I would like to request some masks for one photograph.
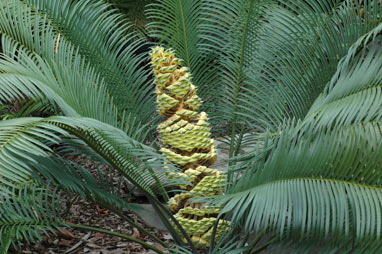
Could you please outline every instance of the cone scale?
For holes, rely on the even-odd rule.
[[[174,52],[160,47],[154,47],[151,53],[151,62],[155,79],[158,110],[159,114],[169,118],[158,126],[158,130],[161,136],[161,140],[164,146],[160,151],[171,162],[177,165],[183,172],[168,172],[169,178],[182,179],[192,182],[192,186],[186,185],[178,186],[182,189],[187,191],[176,195],[169,200],[169,206],[175,217],[198,248],[209,247],[214,223],[220,210],[212,207],[204,207],[200,204],[189,202],[190,198],[219,194],[224,186],[224,174],[218,170],[209,168],[216,160],[217,155],[214,142],[212,138],[206,112],[198,112],[202,102],[196,93],[196,88],[192,83],[191,76],[186,67],[181,67],[181,60],[175,57]],[[229,227],[229,222],[220,219],[217,231],[216,238],[218,239]]]

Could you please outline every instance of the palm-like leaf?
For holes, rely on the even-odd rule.
[[[33,177],[34,181],[39,182],[42,184],[48,180],[50,184],[57,186],[69,193],[73,193],[79,195],[84,199],[95,203],[102,206],[102,207],[117,211],[128,210],[137,212],[140,207],[127,203],[127,201],[120,197],[120,189],[115,186],[112,178],[113,174],[109,172],[105,172],[105,176],[99,172],[98,176],[99,180],[98,182],[93,175],[89,171],[74,163],[66,161],[61,158],[55,158],[52,155],[50,158],[40,157],[34,157],[37,163],[32,163],[30,165],[34,172]]]
[[[267,22],[261,28],[260,37],[263,42],[256,55],[255,60],[248,73],[248,87],[242,95],[241,104],[242,109],[254,127],[261,130],[267,127],[275,131],[286,118],[304,118],[312,104],[333,76],[337,69],[337,65],[341,58],[345,56],[351,45],[356,42],[358,38],[378,25],[381,8],[376,1],[364,1],[367,12],[363,17],[360,5],[353,6],[353,1],[304,1],[288,1],[287,8],[279,6],[267,13]],[[282,1],[273,1],[277,3]]]
[[[41,234],[42,232],[46,233],[49,231],[54,232],[61,226],[65,225],[60,213],[60,193],[56,194],[57,190],[51,190],[48,188],[34,187],[26,185],[19,190],[15,189],[14,195],[6,195],[2,194],[0,198],[0,233],[2,237],[0,239],[0,246],[9,245],[9,240],[12,240],[16,243],[22,240],[31,241],[42,238]],[[10,237],[8,239],[2,238],[4,236]]]
[[[56,163],[48,159],[43,165],[38,165],[36,156],[41,157],[49,157],[51,151],[45,143],[49,141],[50,143],[59,141],[61,136],[66,136],[70,133],[84,142],[109,164],[119,171],[131,182],[142,191],[144,192],[154,205],[161,204],[156,198],[156,194],[163,193],[163,185],[161,181],[161,174],[152,170],[153,167],[164,168],[164,163],[166,163],[160,155],[154,152],[152,148],[145,146],[129,137],[121,130],[93,119],[60,117],[51,117],[46,119],[38,118],[22,118],[4,121],[1,122],[1,133],[6,132],[3,130],[15,130],[17,138],[17,142],[13,142],[12,146],[8,145],[6,140],[2,145],[11,151],[4,159],[5,162],[12,161],[22,161],[23,163],[15,164],[13,168],[5,166],[2,169],[5,175],[12,175],[12,171],[19,172],[25,171],[25,176],[26,182],[31,176],[31,169],[35,168],[35,171],[52,180],[60,187],[84,196],[88,199],[103,205],[107,208],[121,212],[120,209],[126,207],[136,209],[134,207],[118,204],[118,198],[102,189],[97,188],[94,179],[92,184],[92,178],[84,171],[83,177],[89,181],[88,186],[80,186],[85,182],[76,180],[70,185],[66,186],[59,185],[61,181],[69,180],[71,177],[75,177],[74,172],[67,168],[69,174],[62,179],[56,179],[57,175],[53,176],[55,170],[45,168],[49,165],[54,166],[62,166],[56,170],[65,170],[63,163]],[[41,139],[32,139],[29,135],[17,133],[17,129],[27,129],[31,133],[37,135],[41,132],[45,134]],[[14,186],[15,179],[2,177],[3,184],[2,188],[6,190],[6,186]],[[163,208],[159,208],[163,214],[167,219],[169,215]],[[167,163],[166,167],[171,170],[171,165]],[[31,141],[32,145],[24,145]],[[60,133],[60,136],[53,135],[55,133]],[[148,160],[148,156],[150,159],[157,158],[156,160]],[[168,224],[170,231],[172,227]],[[34,165],[31,168],[28,164]]]
[[[153,194],[154,190],[150,186],[150,180],[157,182],[152,174],[146,171],[139,172],[137,169],[138,163],[142,163],[150,168],[165,163],[161,156],[155,153],[152,148],[146,146],[128,137],[123,131],[111,126],[92,119],[56,117],[46,118],[47,119],[35,118],[21,118],[12,120],[2,121],[0,126],[1,132],[4,136],[3,143],[4,163],[2,175],[6,177],[16,175],[23,172],[26,180],[30,172],[24,170],[29,168],[24,161],[34,161],[33,155],[40,156],[49,156],[50,148],[43,143],[47,141],[58,143],[60,138],[56,133],[63,135],[73,134],[88,144],[91,148],[97,152],[111,165],[118,169],[132,182],[137,184],[137,186],[147,193]],[[156,161],[146,161],[149,155],[160,159]],[[9,168],[8,163],[12,162],[14,166]],[[8,183],[4,177],[3,182]]]
[[[138,140],[144,140],[148,130],[143,131],[136,118],[120,112],[114,104],[105,87],[105,83],[101,79],[70,44],[62,39],[60,43],[62,50],[48,57],[48,52],[52,52],[54,43],[52,26],[45,22],[44,17],[37,16],[25,5],[17,1],[10,1],[8,6],[3,6],[3,23],[10,22],[8,16],[16,15],[17,11],[13,7],[17,6],[19,11],[25,11],[24,19],[12,27],[16,31],[24,26],[31,27],[36,23],[42,23],[41,32],[48,33],[43,44],[42,50],[32,43],[32,47],[48,60],[34,54],[28,53],[28,49],[20,45],[23,39],[18,42],[9,37],[3,36],[3,49],[7,55],[2,59],[1,70],[2,68],[0,95],[5,100],[23,97],[46,97],[51,101],[59,106],[63,113],[70,116],[78,116],[91,117],[120,128]],[[30,33],[20,31],[21,36],[25,36],[26,41],[40,32]],[[14,173],[19,174],[25,170],[20,166]],[[27,134],[20,138],[28,139]],[[6,164],[11,162],[8,158]],[[52,128],[47,133],[56,129]]]
[[[380,103],[378,94],[380,93],[381,71],[380,65],[381,57],[379,50],[380,35],[382,30],[382,26],[380,25],[360,38],[349,50],[349,54],[341,62],[332,80],[328,85],[323,93],[316,101],[308,113],[304,122],[314,122],[317,129],[325,129],[334,126],[343,127],[351,125],[356,125],[373,121],[379,121],[380,117],[379,107]],[[351,107],[348,106],[351,102]]]
[[[56,33],[54,49],[60,50],[60,48],[65,51],[65,46],[61,47],[61,40],[69,41],[77,47],[82,56],[86,56],[94,69],[101,74],[107,85],[108,90],[121,110],[126,110],[133,112],[143,120],[147,121],[153,111],[151,107],[147,106],[147,101],[154,98],[151,94],[151,83],[147,81],[149,72],[145,66],[144,56],[136,54],[139,49],[146,46],[143,42],[136,39],[137,35],[131,32],[129,28],[131,24],[107,4],[101,1],[79,1],[75,2],[66,0],[53,1],[45,0],[28,0],[32,10],[40,10],[40,13],[47,13],[48,22],[52,24]],[[60,39],[57,38],[60,33]]]
[[[31,154],[37,156],[45,156],[50,149],[40,139],[49,140],[53,143],[57,143],[59,139],[58,134],[64,134],[64,132],[58,128],[53,126],[47,130],[46,127],[47,127],[46,123],[25,119],[20,121],[20,119],[14,119],[16,120],[0,121],[0,141],[1,147],[0,152],[1,156],[0,161],[1,185],[2,191],[6,190],[3,188],[15,188],[15,185],[21,184],[29,181],[31,172],[25,161],[32,160],[29,155],[25,153],[26,151]]]
[[[209,52],[213,52],[218,56],[215,64],[219,66],[216,76],[216,80],[211,80],[214,90],[210,91],[211,97],[207,98],[214,102],[211,117],[212,122],[217,132],[221,135],[230,135],[231,139],[230,156],[234,154],[234,149],[238,144],[235,145],[234,139],[237,134],[243,134],[245,130],[244,124],[238,114],[239,99],[244,92],[246,76],[245,75],[246,69],[254,59],[257,48],[260,42],[259,31],[261,17],[264,15],[264,7],[269,2],[248,0],[236,1],[222,1],[209,0],[203,1],[202,8],[205,18],[200,26],[202,37],[206,40],[203,44],[203,50]]]
[[[132,117],[127,118],[136,122],[138,128],[140,121],[149,122],[154,109],[147,106],[152,98],[146,82],[148,77],[142,74],[143,70],[135,70],[136,66],[143,65],[143,56],[134,55],[136,46],[126,47],[124,52],[119,52],[123,46],[113,45],[112,41],[129,42],[124,32],[114,28],[124,29],[112,20],[118,20],[119,15],[114,16],[110,14],[111,18],[105,21],[109,26],[106,31],[117,31],[112,37],[111,42],[100,42],[100,45],[89,39],[93,35],[84,36],[86,27],[72,35],[71,29],[75,30],[72,22],[86,24],[77,19],[69,19],[70,15],[78,15],[76,10],[89,11],[88,16],[96,18],[97,14],[102,13],[107,6],[100,4],[92,4],[88,2],[80,2],[85,6],[71,6],[71,1],[63,1],[65,15],[56,12],[59,17],[54,19],[61,22],[62,30],[66,31],[73,36],[67,36],[58,28],[57,24],[48,19],[49,15],[44,15],[40,12],[36,13],[30,5],[42,8],[46,5],[47,11],[54,7],[57,2],[45,1],[34,1],[29,5],[16,0],[2,1],[2,8],[0,18],[0,28],[3,35],[2,43],[4,52],[8,57],[13,57],[17,54],[36,55],[32,57],[18,56],[19,63],[24,67],[14,65],[8,69],[3,69],[2,72],[8,72],[4,76],[14,72],[13,68],[19,69],[15,73],[22,78],[33,79],[34,83],[38,82],[39,87],[48,87],[54,91],[42,91],[42,94],[52,100],[51,96],[56,92],[61,98],[61,110],[66,114],[74,114],[91,117],[116,125],[117,121],[126,126],[127,114],[123,113],[123,109],[128,109]],[[16,93],[19,89],[10,89],[5,85],[3,99],[8,100],[24,94]],[[125,91],[129,90],[129,96],[133,96],[135,100],[131,100],[119,91],[113,91],[119,87],[125,87]],[[107,77],[117,78],[124,75],[128,77],[119,84],[113,84],[117,81],[110,81]],[[112,66],[121,66],[126,69],[120,70],[118,75],[108,70]],[[108,50],[114,49],[118,53],[109,53],[109,57],[99,56],[98,47],[104,49],[103,55],[108,55]],[[98,19],[88,24],[95,24],[97,28],[102,21]],[[27,91],[32,88],[21,87],[22,91]],[[136,84],[127,86],[133,79]],[[87,28],[89,33],[98,31]],[[117,95],[124,97],[119,99],[113,98]],[[126,59],[113,59],[118,56]],[[39,95],[26,93],[26,96]],[[63,108],[62,101],[68,104]],[[66,19],[68,28],[64,27]],[[89,45],[89,49],[84,52],[85,48]],[[99,89],[88,89],[95,86]],[[123,60],[128,63],[119,63]],[[39,71],[33,68],[44,69]],[[140,78],[138,83],[136,75]],[[19,12],[23,13],[22,18]],[[15,75],[11,75],[14,80]],[[131,106],[126,106],[128,102]],[[87,100],[83,100],[86,96]]]
[[[359,39],[351,48],[347,55],[338,66],[338,70],[322,95],[318,98],[305,118],[302,122],[285,124],[279,130],[280,134],[271,143],[271,148],[264,147],[261,158],[253,161],[251,166],[231,189],[223,200],[226,202],[225,211],[232,211],[232,222],[242,223],[250,230],[259,230],[265,228],[279,232],[280,236],[297,234],[301,237],[330,237],[339,243],[344,236],[358,240],[371,239],[379,239],[381,235],[381,220],[382,192],[380,179],[381,171],[381,149],[379,140],[381,140],[381,122],[379,110],[381,103],[378,95],[380,88],[381,53],[378,49],[377,37],[381,32],[381,25]],[[380,246],[375,246],[371,242],[365,246],[359,247],[360,254],[367,246],[375,248],[372,253],[378,253]]]

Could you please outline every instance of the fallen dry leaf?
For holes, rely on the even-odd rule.
[[[133,232],[132,237],[137,238],[137,239],[140,238],[140,234],[137,228],[133,228]]]
[[[104,238],[105,236],[105,234],[101,233],[97,233],[93,236],[96,238]]]
[[[61,231],[57,230],[55,231],[59,237],[63,238],[67,240],[70,240],[74,238],[74,235],[69,231],[65,229],[61,229]]]
[[[162,251],[165,251],[164,247],[160,244],[158,243],[154,243],[154,246],[158,249]]]

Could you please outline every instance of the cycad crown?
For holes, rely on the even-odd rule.
[[[203,102],[196,94],[196,89],[191,80],[191,76],[186,67],[180,67],[182,61],[174,56],[174,52],[160,47],[155,47],[151,54],[154,71],[158,108],[159,114],[169,117],[166,121],[158,126],[162,141],[169,148],[162,148],[161,151],[168,160],[178,165],[185,172],[181,173],[168,173],[171,178],[182,178],[193,183],[192,187],[185,185],[179,186],[188,191],[177,195],[170,199],[170,208],[179,222],[195,244],[199,247],[208,247],[216,216],[219,212],[219,208],[201,208],[201,204],[190,204],[189,199],[203,195],[214,195],[220,193],[224,183],[224,176],[219,170],[206,168],[216,161],[216,153],[214,141],[210,138],[211,134],[206,113],[197,111]],[[229,226],[228,221],[219,221],[217,237],[221,236]]]

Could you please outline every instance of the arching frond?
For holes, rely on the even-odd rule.
[[[29,182],[31,173],[26,161],[33,161],[28,155],[27,153],[38,156],[42,156],[47,155],[47,152],[52,150],[40,140],[48,140],[52,143],[57,143],[59,139],[59,134],[64,135],[68,133],[54,126],[49,127],[46,123],[29,119],[13,119],[15,120],[0,121],[0,176],[1,174],[0,180],[2,192],[7,188],[14,188],[19,184]]]
[[[115,184],[112,178],[113,174],[107,171],[103,175],[100,171],[98,175],[97,174],[98,180],[86,169],[74,163],[58,157],[52,156],[48,158],[44,157],[35,157],[36,163],[30,163],[30,166],[33,170],[33,179],[41,183],[47,182],[64,190],[68,193],[76,194],[85,200],[89,201],[108,209],[120,211],[127,209],[131,211],[138,212],[139,210],[139,206],[130,204],[120,196],[120,189]]]
[[[3,191],[11,188],[17,185],[11,175],[20,172],[24,172],[24,179],[17,181],[22,183],[28,181],[37,174],[44,176],[41,180],[47,178],[61,188],[84,196],[89,200],[103,205],[113,211],[120,212],[122,207],[136,210],[136,207],[126,204],[118,204],[119,199],[107,189],[103,189],[106,185],[99,186],[87,172],[83,171],[80,178],[76,173],[81,172],[80,168],[75,169],[64,164],[52,161],[51,150],[48,144],[53,143],[59,144],[60,138],[72,134],[86,144],[104,160],[144,193],[154,205],[161,204],[157,198],[157,194],[162,194],[166,197],[163,180],[165,164],[169,170],[173,167],[153,149],[128,137],[126,133],[119,129],[96,120],[88,118],[51,117],[46,119],[40,118],[20,118],[11,120],[1,121],[0,133],[11,132],[11,138],[5,137],[1,145],[6,155],[2,159],[3,165],[1,174],[8,177],[1,177]],[[73,181],[66,187],[60,185],[64,179]],[[168,219],[169,215],[162,208],[158,208],[162,215]],[[63,172],[68,172],[63,178],[56,179]],[[16,141],[11,142],[7,140],[12,139],[16,135]],[[14,163],[13,167],[7,167],[9,163]],[[173,230],[172,226],[168,223],[169,230]],[[38,160],[45,163],[39,165]],[[55,174],[56,169],[60,172]],[[153,168],[158,168],[154,172]]]
[[[137,121],[135,117],[119,111],[117,106],[113,103],[113,99],[108,95],[105,84],[95,72],[82,59],[68,44],[69,48],[61,55],[57,55],[56,62],[46,61],[38,56],[29,55],[22,49],[10,52],[0,60],[1,64],[0,71],[1,72],[0,79],[1,84],[0,91],[0,98],[5,101],[10,101],[14,98],[35,97],[46,98],[56,104],[65,115],[90,117],[121,128],[138,139],[144,139],[150,129],[142,130],[142,125]]]
[[[2,145],[4,150],[2,158],[4,165],[2,175],[7,176],[11,179],[12,175],[22,174],[19,172],[24,172],[25,177],[29,177],[30,172],[26,164],[17,158],[21,158],[25,161],[35,161],[31,155],[43,156],[48,157],[50,149],[43,143],[47,141],[58,143],[59,139],[56,133],[63,135],[70,133],[76,136],[83,141],[115,168],[121,172],[125,177],[139,188],[150,195],[154,195],[155,191],[149,186],[153,185],[161,188],[162,184],[159,180],[160,176],[149,170],[154,167],[163,166],[166,161],[158,154],[153,149],[130,138],[121,130],[93,119],[58,117],[51,117],[46,119],[38,118],[22,118],[0,122],[0,133],[4,134]],[[42,139],[33,139],[33,135],[34,135]],[[12,135],[5,135],[8,131]],[[9,167],[8,164],[13,164],[13,167]],[[157,158],[157,160],[148,160],[153,158]],[[8,183],[3,177],[3,182]],[[160,174],[160,170],[155,173]],[[169,163],[168,168],[172,167]],[[142,165],[146,166],[141,168]]]
[[[54,91],[61,98],[58,104],[62,107],[62,101],[66,102],[66,107],[60,109],[66,114],[75,114],[95,118],[114,125],[119,122],[120,125],[140,128],[139,122],[148,123],[154,110],[148,103],[153,98],[148,87],[138,82],[132,86],[126,87],[125,91],[129,91],[129,96],[134,96],[134,101],[124,98],[124,102],[130,102],[129,113],[124,113],[123,109],[128,109],[117,101],[116,95],[110,92],[111,83],[104,77],[109,76],[123,76],[121,75],[105,73],[99,64],[106,64],[110,67],[115,65],[106,62],[104,57],[94,60],[81,50],[81,46],[87,46],[74,44],[70,37],[66,37],[56,30],[56,24],[41,12],[35,12],[31,6],[16,0],[1,1],[0,24],[0,31],[2,35],[2,42],[3,50],[6,55],[7,62],[11,62],[7,68],[3,67],[4,78],[15,79],[15,75],[21,75],[30,78],[37,79],[42,87],[49,87],[53,92],[41,91],[37,94],[29,93],[29,88],[22,86],[12,89],[5,84],[6,93],[2,97],[3,101],[18,96],[42,96],[51,97]],[[135,56],[135,51],[126,46],[126,50],[133,50],[129,53],[135,59],[125,59],[130,65],[123,65],[127,68],[136,68],[143,60],[143,56]],[[102,12],[103,8],[89,3],[80,10],[92,12],[97,11]],[[126,75],[140,75],[140,71],[130,70]],[[73,15],[73,6],[65,4],[68,12]],[[60,15],[60,19],[63,23],[68,17]],[[114,36],[123,36],[122,31]],[[123,92],[116,92],[119,96],[123,96]],[[122,82],[124,86],[128,84],[127,80]],[[136,124],[126,123],[127,119]],[[141,80],[147,81],[147,75]],[[23,13],[22,19],[18,12]],[[114,58],[112,62],[119,63]],[[82,33],[80,38],[85,38]],[[8,83],[5,79],[2,83]],[[85,97],[90,99],[83,101]],[[90,40],[88,36],[85,41]],[[19,92],[25,90],[24,94]],[[90,44],[95,45],[91,40]],[[73,108],[68,110],[68,106]],[[117,51],[119,56],[121,52]]]
[[[326,237],[335,235],[339,239],[343,236],[353,236],[359,239],[370,236],[381,237],[381,222],[376,215],[380,213],[382,193],[380,181],[381,147],[375,140],[380,139],[381,128],[380,122],[319,133],[309,131],[296,135],[295,127],[285,128],[271,151],[264,160],[256,163],[254,167],[247,170],[237,183],[221,201],[228,201],[224,209],[232,212],[232,221],[243,225],[249,230],[269,229],[277,231],[283,236],[297,233],[301,236],[307,237],[320,235]]]
[[[44,0],[26,0],[33,11],[38,10],[39,15],[47,14],[46,17],[56,33],[55,48],[58,51],[66,49],[61,47],[61,40],[65,40],[71,42],[79,50],[80,54],[86,57],[91,65],[101,76],[106,82],[108,90],[116,103],[121,110],[125,110],[132,111],[143,120],[151,115],[149,109],[145,103],[153,98],[150,90],[151,82],[148,82],[149,76],[149,72],[146,66],[145,55],[139,54],[139,51],[148,47],[144,42],[137,38],[137,35],[129,29],[132,24],[113,8],[108,4],[103,1],[80,1],[60,0],[56,1]],[[137,106],[141,107],[137,112]]]
[[[112,46],[114,51],[105,53],[118,58],[109,61],[111,72],[105,73],[102,56],[92,57],[91,52],[99,53],[97,48],[91,48],[90,53],[80,47],[93,42],[91,38],[76,40],[67,35],[75,36],[69,30],[75,28],[72,23],[64,24],[66,20],[76,16],[79,23],[77,13],[83,11],[91,18],[95,18],[94,23],[89,23],[89,28],[97,28],[103,21],[92,15],[100,12],[103,19],[108,17],[101,9],[109,6],[87,1],[76,4],[69,1],[61,1],[65,15],[61,15],[57,9],[49,9],[56,3],[45,1],[30,1],[27,5],[24,1],[9,0],[1,2],[0,21],[0,29],[4,53],[0,61],[0,97],[3,102],[21,98],[46,99],[58,107],[67,118],[40,118],[18,119],[13,122],[5,121],[1,123],[5,128],[23,128],[29,125],[38,134],[42,123],[46,137],[38,137],[35,141],[39,154],[28,153],[31,145],[24,147],[22,143],[13,144],[12,151],[4,161],[8,163],[15,161],[22,156],[24,162],[34,162],[34,156],[49,157],[51,152],[48,145],[58,141],[48,135],[56,135],[59,141],[62,136],[66,137],[70,134],[75,136],[87,145],[110,165],[146,194],[164,220],[172,217],[155,196],[161,192],[166,197],[162,181],[164,174],[159,170],[154,171],[154,166],[162,170],[166,162],[155,150],[144,144],[150,130],[151,114],[155,109],[150,103],[151,95],[151,88],[142,83],[136,82],[137,87],[133,88],[138,94],[130,94],[137,100],[128,102],[133,108],[123,112],[110,91],[110,77],[120,80],[112,65],[120,65],[119,57],[130,60],[122,71],[123,82],[137,74],[141,78],[141,73],[136,68],[145,68],[142,64],[143,56],[138,56],[131,46],[123,44],[125,30],[119,30],[118,23],[113,23],[116,16],[109,13],[111,18],[107,18],[109,31],[104,30],[98,31],[109,39],[105,47]],[[20,163],[14,171],[16,173],[25,171],[25,178],[29,179],[32,168]],[[29,143],[29,134],[19,136],[20,142]],[[181,244],[180,239],[169,222],[165,221],[170,230]],[[11,178],[1,178],[7,185],[12,186]],[[11,174],[12,168],[4,167],[4,174]],[[81,36],[88,33],[97,33],[97,31],[85,31],[85,27]],[[166,164],[167,169],[172,169],[171,164]],[[150,81],[147,77],[141,80]],[[2,145],[7,147],[6,140]],[[70,8],[78,8],[71,12]],[[68,25],[68,31],[63,28]],[[134,57],[128,58],[129,53]],[[54,22],[55,18],[61,22]]]
[[[380,107],[381,103],[380,99],[381,87],[381,71],[382,65],[380,64],[382,57],[379,47],[382,33],[382,26],[380,25],[363,36],[350,48],[349,53],[338,66],[338,70],[330,83],[329,83],[324,92],[315,102],[304,121],[306,124],[314,122],[316,128],[321,129],[331,128],[333,126],[348,126],[354,124],[360,124],[372,121],[379,121],[381,117]]]
[[[243,114],[254,128],[262,130],[266,128],[276,131],[279,125],[283,123],[286,118],[292,118],[303,119],[306,115],[315,100],[336,72],[338,63],[346,54],[351,45],[357,41],[359,37],[371,30],[379,24],[382,9],[377,1],[364,1],[362,6],[370,12],[364,15],[360,4],[353,5],[353,1],[281,1],[272,1],[277,4],[277,8],[269,9],[264,17],[267,21],[261,28],[259,34],[262,42],[257,51],[254,62],[247,70],[248,77],[245,92],[241,95],[239,112]]]

